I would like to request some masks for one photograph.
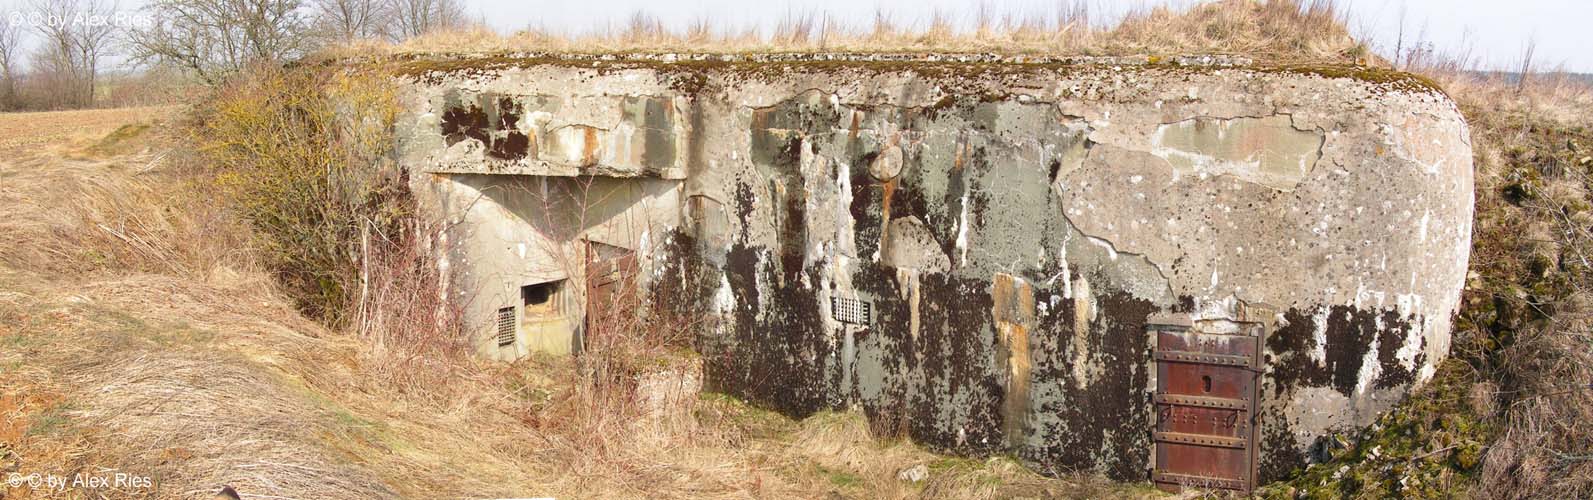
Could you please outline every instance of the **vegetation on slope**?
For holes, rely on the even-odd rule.
[[[1341,439],[1344,446],[1329,462],[1310,466],[1299,478],[1263,490],[1265,497],[1448,498],[1462,494],[1490,498],[1585,498],[1593,495],[1593,390],[1593,194],[1593,115],[1588,88],[1579,82],[1547,81],[1523,87],[1454,73],[1434,72],[1456,95],[1471,128],[1477,182],[1471,270],[1456,323],[1452,354],[1430,384],[1366,431]]]
[[[400,203],[387,200],[404,195],[400,171],[382,157],[392,146],[390,127],[397,112],[393,88],[379,78],[358,76],[350,72],[261,68],[230,83],[197,110],[190,136],[200,156],[198,166],[226,200],[260,235],[259,243],[282,284],[298,299],[300,310],[331,325],[344,325],[354,308],[361,288],[357,262],[363,235],[375,229],[378,234],[400,233],[404,214]]]

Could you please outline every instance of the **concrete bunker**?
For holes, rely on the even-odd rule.
[[[1117,478],[1238,489],[1276,478],[1309,461],[1312,444],[1332,433],[1362,427],[1428,378],[1444,356],[1469,254],[1472,176],[1465,124],[1448,97],[1411,76],[1365,69],[1330,72],[1191,58],[1155,65],[1145,59],[1061,60],[952,56],[919,59],[834,55],[813,62],[799,55],[610,57],[528,55],[517,59],[417,61],[405,71],[399,152],[426,207],[453,223],[437,238],[446,292],[480,328],[484,355],[508,360],[535,351],[576,352],[594,317],[615,313],[614,291],[637,290],[680,298],[673,305],[716,320],[696,335],[708,386],[796,416],[833,408],[859,408],[876,424],[941,450],[964,454],[1012,453],[1042,472],[1088,469]],[[507,304],[530,310],[522,286],[556,282],[575,317],[568,342],[495,344],[494,314]]]

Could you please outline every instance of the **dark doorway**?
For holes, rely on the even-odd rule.
[[[639,296],[636,281],[639,267],[636,255],[632,250],[598,242],[586,241],[587,294],[585,332],[581,343],[583,350],[598,348],[613,335],[619,335],[636,326]]]

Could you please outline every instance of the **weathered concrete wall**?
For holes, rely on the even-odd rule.
[[[465,319],[483,334],[474,341],[481,353],[495,359],[516,359],[534,351],[566,355],[577,349],[583,297],[585,248],[582,239],[633,249],[646,247],[643,242],[654,234],[663,235],[679,224],[680,181],[645,178],[625,179],[602,177],[542,177],[470,174],[453,175],[416,178],[434,213],[445,214],[448,229],[441,234],[440,264],[445,271],[447,293],[463,310]],[[564,280],[561,309],[567,312],[562,330],[555,325],[522,335],[512,346],[499,347],[490,332],[497,309],[519,305],[521,286]],[[515,323],[527,321],[522,310]]]
[[[497,58],[411,62],[404,71],[409,91],[400,153],[421,192],[436,193],[435,209],[460,223],[445,242],[452,294],[475,305],[472,319],[486,324],[497,293],[544,265],[510,248],[537,240],[538,205],[509,191],[473,206],[475,194],[555,176],[631,178],[639,193],[610,211],[651,222],[649,232],[623,242],[646,256],[648,285],[720,316],[716,329],[699,335],[709,385],[798,416],[826,408],[860,406],[881,429],[898,429],[930,445],[967,453],[1014,452],[1042,470],[1093,469],[1121,478],[1143,478],[1149,465],[1152,377],[1147,317],[1167,312],[1214,324],[1265,309],[1277,311],[1268,321],[1262,411],[1262,478],[1274,477],[1305,461],[1314,441],[1332,430],[1364,425],[1432,373],[1448,352],[1450,327],[1467,264],[1472,206],[1472,173],[1466,125],[1448,98],[1409,76],[1347,70],[1130,64],[889,61],[651,61]],[[838,323],[829,311],[831,296],[872,302],[874,318],[868,326]]]

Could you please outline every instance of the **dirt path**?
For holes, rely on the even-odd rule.
[[[101,138],[124,124],[157,120],[170,116],[178,108],[172,107],[139,107],[131,108],[46,112],[0,113],[0,152],[13,153],[29,149],[55,149],[65,144],[74,144]]]
[[[262,276],[192,252],[203,244],[202,220],[181,206],[179,180],[161,169],[151,127],[171,118],[176,108],[139,108],[0,115],[0,247],[0,498],[210,498],[219,484],[234,484],[254,494],[291,493],[300,498],[381,498],[395,495],[380,479],[353,466],[319,434],[337,419],[293,383],[298,376],[259,359],[264,357],[301,366],[352,355],[354,344],[316,339],[326,333],[288,308]],[[328,376],[349,375],[331,368]]]

